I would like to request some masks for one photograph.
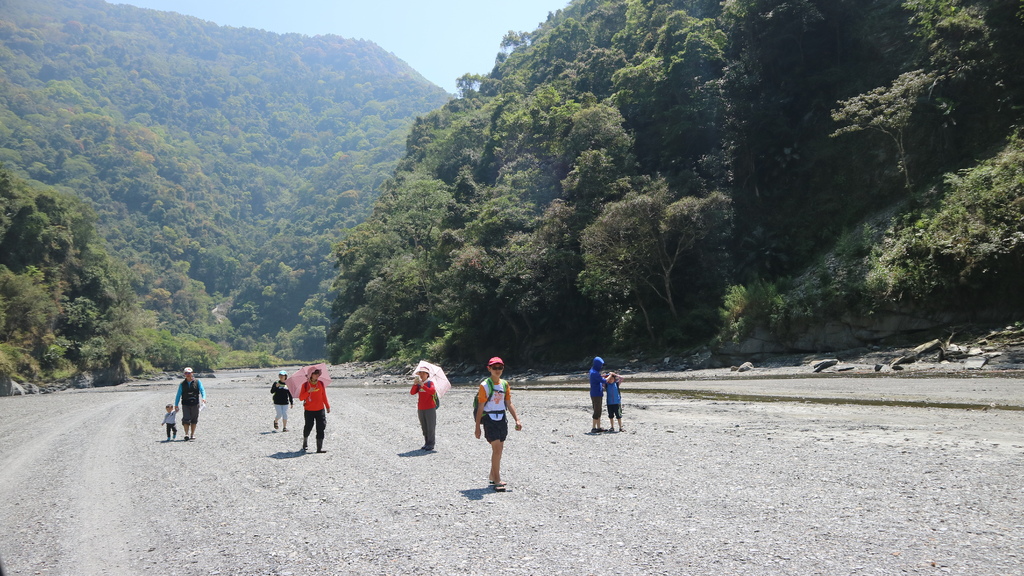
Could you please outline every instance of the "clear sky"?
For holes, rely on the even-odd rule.
[[[456,78],[466,73],[486,73],[491,71],[502,38],[509,30],[532,31],[552,13],[568,5],[569,0],[106,0],[112,3],[122,3],[194,16],[222,25],[257,28],[279,33],[295,32],[309,35],[334,34],[348,38],[368,40],[395,54],[431,81],[454,94]]]

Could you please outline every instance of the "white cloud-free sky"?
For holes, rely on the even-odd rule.
[[[488,73],[492,68],[502,38],[509,30],[532,31],[553,12],[566,7],[570,0],[106,0],[112,3],[121,3],[190,15],[222,25],[256,28],[278,33],[333,34],[348,38],[368,40],[395,54],[431,81],[450,92],[455,93],[455,80],[466,73]]]

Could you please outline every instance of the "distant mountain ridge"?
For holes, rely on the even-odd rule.
[[[159,326],[248,348],[259,347],[286,357],[322,357],[329,305],[326,296],[334,272],[329,250],[340,230],[360,222],[367,214],[379,185],[394,169],[413,118],[445,103],[450,96],[391,54],[371,42],[329,35],[312,37],[219,26],[192,17],[93,0],[5,0],[0,3],[0,162],[19,177],[87,198],[99,216],[98,228],[114,252],[134,269],[137,290]],[[230,323],[218,322],[211,310],[226,302]]]

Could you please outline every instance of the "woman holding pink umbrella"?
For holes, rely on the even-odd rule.
[[[301,384],[299,395],[299,400],[303,402],[305,423],[304,422],[302,451],[308,451],[308,437],[315,424],[316,430],[317,453],[324,453],[323,444],[326,426],[326,414],[330,413],[330,406],[326,391],[326,382],[320,379],[322,375],[327,378],[321,365],[307,367],[289,378],[289,383],[299,373],[304,372],[308,374],[306,381]]]

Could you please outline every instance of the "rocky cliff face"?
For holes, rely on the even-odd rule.
[[[727,342],[714,349],[710,363],[711,367],[735,366],[749,361],[756,362],[781,354],[824,353],[883,346],[915,345],[937,337],[944,337],[949,340],[966,326],[973,328],[976,333],[978,323],[991,322],[1007,316],[997,311],[971,315],[970,319],[951,311],[927,314],[899,311],[857,317],[847,316],[826,322],[793,327],[783,335],[760,326],[748,337],[739,342]],[[988,336],[1000,334],[1006,342],[1013,344],[1019,330],[1011,326],[1001,329],[992,329],[985,331]]]

